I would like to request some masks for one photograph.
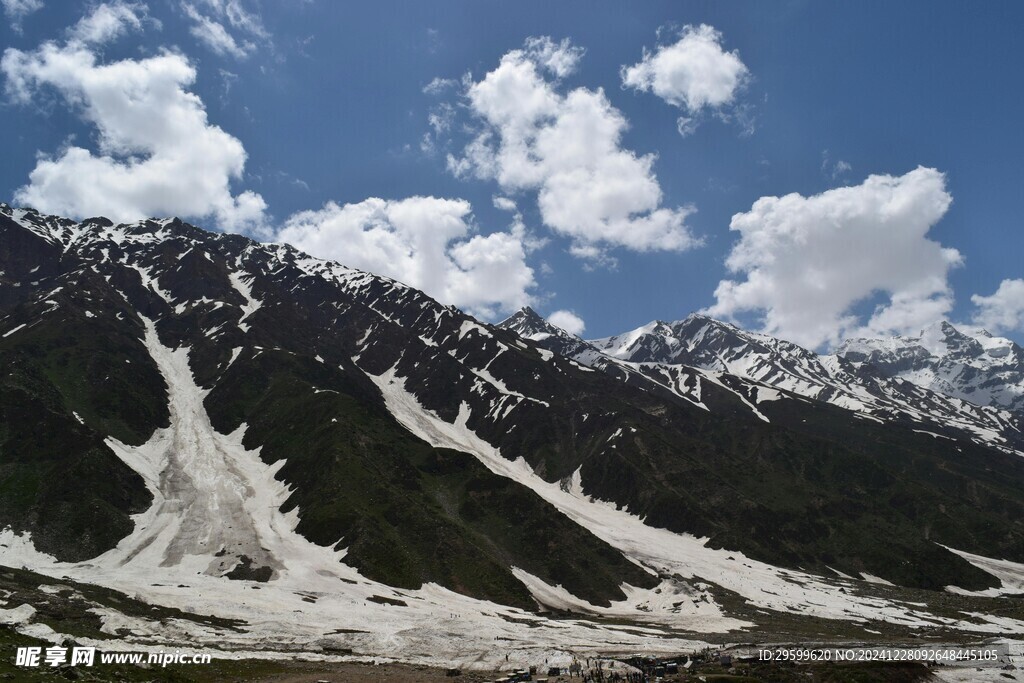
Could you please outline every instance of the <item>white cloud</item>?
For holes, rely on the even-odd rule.
[[[536,191],[542,220],[551,230],[573,240],[573,252],[584,257],[603,255],[608,247],[623,247],[637,251],[689,249],[699,244],[684,222],[692,207],[662,208],[663,193],[653,171],[654,155],[639,156],[620,147],[622,132],[628,127],[625,117],[609,103],[603,91],[579,87],[562,95],[559,80],[573,72],[583,52],[566,41],[556,44],[548,38],[529,39],[524,48],[506,53],[498,66],[480,81],[466,80],[466,104],[481,126],[479,132],[464,149],[463,157],[448,156],[448,168],[455,174],[496,180],[505,192]]]
[[[454,107],[447,103],[441,103],[431,111],[428,117],[428,122],[436,135],[447,132],[451,127],[454,121],[455,115]]]
[[[699,126],[699,122],[696,118],[683,116],[677,119],[677,130],[681,137],[686,137],[694,133]]]
[[[98,5],[68,30],[69,43],[82,43],[92,45],[100,45],[110,42],[129,30],[140,30],[147,15],[147,8],[143,5],[118,1]]]
[[[492,199],[494,207],[500,210],[514,213],[518,213],[518,209],[515,201],[507,197],[495,196]]]
[[[10,22],[12,27],[15,31],[20,33],[22,20],[27,16],[41,9],[44,6],[42,0],[0,0],[5,14]]]
[[[679,118],[677,124],[680,134],[685,136],[693,132],[699,123],[699,115],[706,109],[719,110],[734,103],[737,94],[749,79],[750,73],[736,51],[727,52],[721,47],[722,35],[712,26],[685,26],[678,41],[673,44],[660,46],[652,53],[645,48],[640,62],[631,66],[623,66],[620,73],[623,85],[641,91],[650,91],[667,102],[686,111],[687,115]]]
[[[193,22],[190,33],[215,53],[222,56],[229,55],[239,59],[247,57],[256,48],[255,44],[249,41],[237,41],[222,24],[198,12],[194,6],[186,3],[183,8],[187,15]]]
[[[558,78],[563,78],[575,72],[581,59],[585,52],[584,48],[573,46],[568,38],[564,38],[561,42],[556,44],[548,37],[529,37],[524,44],[524,52],[527,59],[543,68]]]
[[[438,77],[434,77],[427,85],[423,87],[422,92],[428,95],[439,95],[456,86],[459,83],[453,79],[446,79]]]
[[[973,319],[974,324],[984,327],[994,334],[999,334],[1012,331],[1024,331],[1024,279],[1003,279],[995,293],[989,296],[973,295],[970,300],[978,307]]]
[[[827,149],[822,152],[822,159],[821,170],[823,175],[827,178],[833,181],[841,180],[845,175],[852,171],[852,165],[841,159],[833,162],[830,153]]]
[[[741,235],[725,262],[730,272],[744,276],[741,280],[721,280],[715,292],[717,302],[706,311],[710,314],[730,318],[745,311],[763,314],[763,330],[811,348],[837,343],[845,336],[881,336],[896,333],[912,333],[948,314],[953,302],[947,276],[950,269],[963,263],[960,253],[926,237],[929,230],[946,212],[953,198],[946,190],[944,175],[934,169],[920,167],[902,176],[871,175],[860,185],[834,189],[808,198],[795,193],[781,197],[761,197],[748,212],[734,215],[729,227]],[[866,323],[851,311],[856,304],[879,294],[888,296],[888,301],[878,306]]]
[[[215,53],[221,56],[229,55],[242,60],[256,50],[255,40],[270,44],[270,36],[257,13],[248,9],[241,0],[194,0],[193,2],[181,1],[181,8],[192,22],[191,34]],[[229,28],[249,36],[253,40],[237,37],[232,34]]]
[[[533,271],[525,263],[526,250],[522,228],[517,225],[507,232],[497,232],[487,235],[473,235],[470,204],[464,200],[427,197],[412,197],[394,201],[372,198],[356,204],[339,205],[333,202],[316,211],[304,211],[291,216],[276,236],[277,241],[286,242],[315,256],[336,260],[346,265],[391,277],[426,292],[443,303],[455,305],[483,318],[518,309],[532,301],[530,291],[535,285]]]
[[[0,63],[10,97],[25,104],[44,88],[54,88],[83,119],[97,128],[97,152],[71,145],[51,156],[41,154],[27,184],[16,191],[15,201],[49,212],[78,217],[105,215],[116,221],[128,221],[150,216],[178,215],[191,218],[213,217],[223,230],[258,231],[264,222],[265,203],[260,195],[247,191],[233,196],[229,185],[242,177],[247,155],[240,141],[209,122],[202,100],[187,90],[197,74],[185,56],[167,51],[152,57],[102,63],[93,45],[140,27],[146,15],[140,6],[117,3],[100,5],[72,29],[67,43],[46,42],[31,53],[7,48]]]
[[[585,323],[583,319],[571,311],[567,310],[559,310],[552,313],[548,316],[547,321],[573,335],[580,336],[585,332]]]
[[[433,28],[427,28],[426,32],[427,36],[427,50],[431,55],[437,52],[443,44],[440,35],[440,30]]]
[[[442,102],[431,108],[428,116],[428,123],[432,131],[425,132],[421,140],[420,148],[425,154],[432,155],[438,151],[438,146],[442,144],[455,121],[456,113],[454,108],[449,102]]]
[[[609,270],[614,270],[618,268],[618,259],[608,253],[607,249],[590,244],[581,244],[577,243],[572,245],[569,250],[569,253],[585,262],[583,266],[584,270],[591,272],[601,268]]]
[[[260,39],[269,39],[269,34],[257,12],[246,9],[246,4],[241,0],[198,0],[217,16],[226,19],[231,26]]]

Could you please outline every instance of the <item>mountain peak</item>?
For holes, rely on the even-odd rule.
[[[497,327],[510,330],[522,337],[534,339],[541,337],[568,335],[565,331],[549,322],[529,306],[524,306],[510,317],[498,323]]]
[[[951,337],[961,335],[961,332],[952,324],[947,320],[939,320],[923,328],[918,336],[921,338],[928,336],[940,336]]]
[[[517,332],[528,327],[531,328],[547,325],[546,320],[541,316],[531,307],[527,305],[523,307],[505,319],[496,324],[497,327],[505,329],[512,329]]]
[[[539,320],[543,320],[543,317],[538,314],[531,306],[527,305],[521,308],[518,313],[525,317]]]
[[[989,332],[966,325],[955,325],[944,319],[924,327],[918,336],[894,336],[886,338],[848,340],[837,349],[836,354],[856,363],[867,362],[887,376],[904,379],[941,393],[975,403],[1019,411],[1024,410],[1024,349],[1007,338],[992,336]]]

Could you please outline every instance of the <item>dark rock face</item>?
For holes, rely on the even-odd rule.
[[[555,510],[530,490],[493,474],[469,455],[431,448],[399,426],[385,408],[378,388],[352,360],[362,352],[365,365],[392,363],[407,352],[430,364],[430,336],[417,337],[402,326],[415,327],[424,307],[437,312],[441,334],[450,335],[469,319],[399,284],[335,266],[307,272],[298,265],[311,260],[287,247],[263,247],[243,238],[210,234],[176,221],[149,221],[127,227],[94,220],[82,224],[5,209],[0,216],[0,244],[9,245],[0,269],[20,279],[5,281],[4,325],[0,356],[9,370],[0,408],[0,526],[31,532],[38,548],[65,560],[83,560],[109,549],[132,530],[130,515],[145,510],[152,500],[140,476],[109,449],[105,437],[138,446],[168,422],[167,387],[143,343],[143,317],[154,320],[163,345],[189,348],[192,374],[209,392],[205,405],[215,428],[227,434],[245,421],[247,446],[260,447],[265,462],[288,461],[280,474],[295,490],[285,509],[301,509],[299,532],[322,545],[341,543],[350,550],[346,559],[370,577],[408,588],[431,580],[467,594],[524,607],[536,604],[509,569],[513,564],[600,605],[622,597],[620,583],[651,587],[657,580]],[[467,384],[473,375],[444,352],[435,377],[420,386],[444,394],[446,381]],[[271,570],[248,559],[229,572],[229,578],[266,580]],[[358,281],[347,292],[344,277]]]
[[[31,532],[38,546],[65,559],[89,558],[116,544],[151,500],[142,479],[110,449],[107,439],[138,445],[168,423],[167,386],[143,343],[144,318],[154,321],[162,345],[188,348],[191,373],[206,393],[205,407],[214,428],[224,434],[246,425],[244,444],[268,463],[286,460],[276,476],[292,488],[284,510],[299,509],[299,532],[314,542],[349,548],[345,559],[369,577],[407,588],[432,581],[469,595],[529,607],[533,599],[509,569],[513,565],[599,605],[622,598],[621,583],[650,587],[657,579],[563,515],[530,489],[493,473],[472,455],[428,445],[396,422],[375,379],[389,372],[422,407],[450,424],[459,421],[510,460],[521,458],[547,482],[564,481],[578,472],[586,494],[609,501],[659,527],[710,537],[712,543],[781,565],[868,572],[907,586],[986,588],[995,580],[936,544],[1024,562],[1024,459],[968,440],[937,439],[898,422],[867,422],[820,399],[763,400],[763,384],[689,367],[613,359],[592,344],[538,324],[529,310],[498,327],[485,325],[400,283],[308,257],[288,246],[259,244],[242,237],[209,233],[172,219],[117,226],[100,219],[79,223],[3,207],[0,211],[0,357],[4,374],[0,406],[0,526]],[[650,358],[675,346],[665,340],[642,351]],[[241,579],[262,568],[238,566]],[[794,368],[809,360],[792,349]]]

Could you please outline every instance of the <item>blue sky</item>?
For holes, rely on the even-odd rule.
[[[69,214],[177,213],[200,225],[291,241],[313,253],[397,277],[492,321],[525,302],[546,314],[569,310],[586,324],[584,336],[597,337],[700,310],[822,349],[848,335],[909,332],[936,318],[979,324],[1020,341],[1024,335],[1024,242],[1018,205],[1024,178],[1024,77],[1020,3],[698,3],[524,2],[354,3],[290,0],[210,0],[91,4],[4,0],[4,102],[0,115],[7,142],[0,180],[5,200]],[[524,134],[528,144],[580,113],[599,126],[619,121],[619,133],[575,154],[558,143],[512,162],[500,155]],[[500,64],[531,75],[532,93],[548,97],[546,113],[522,129],[522,98],[502,99]],[[658,90],[659,76],[689,79],[690,92]],[[626,84],[623,69],[644,64],[647,76]],[[99,188],[139,183],[123,196],[88,185],[95,176]],[[710,60],[685,62],[700,38]],[[577,171],[590,179],[583,188],[565,189]],[[134,96],[135,118],[116,102]],[[473,140],[486,142],[482,156],[470,153]],[[102,68],[119,62],[130,76]],[[194,184],[186,184],[189,168],[200,168]],[[688,118],[693,129],[681,134],[679,120]],[[136,168],[151,157],[168,163]],[[161,169],[169,178],[143,180]],[[779,202],[757,200],[799,194]]]

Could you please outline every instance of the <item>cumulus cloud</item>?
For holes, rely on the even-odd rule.
[[[346,265],[388,276],[424,291],[443,303],[455,305],[485,319],[517,309],[532,302],[530,291],[535,285],[533,270],[526,265],[525,236],[521,226],[487,235],[474,234],[470,205],[466,200],[429,197],[413,197],[395,201],[373,198],[354,204],[339,205],[333,202],[316,211],[304,211],[291,216],[276,236],[277,241],[286,242],[315,256],[336,260]]]
[[[1024,331],[1024,279],[1003,279],[995,293],[988,296],[974,295],[970,298],[978,309],[975,313],[973,320],[974,324],[984,327],[994,334],[1016,331]]]
[[[580,336],[585,332],[585,323],[583,319],[571,311],[562,309],[555,311],[548,316],[547,321],[573,335]]]
[[[524,44],[523,53],[527,59],[549,72],[557,78],[563,78],[575,72],[581,59],[585,53],[584,48],[573,46],[567,37],[557,44],[548,37],[528,37]]]
[[[610,104],[603,91],[579,87],[563,93],[562,80],[575,70],[584,52],[564,40],[557,44],[549,38],[531,38],[524,47],[505,54],[497,67],[478,81],[465,79],[465,103],[480,127],[460,156],[448,155],[448,168],[456,175],[495,180],[506,193],[536,191],[541,218],[551,230],[572,240],[574,253],[583,257],[601,257],[609,247],[623,247],[637,251],[690,249],[700,243],[691,234],[684,220],[694,210],[690,207],[664,208],[662,191],[653,170],[654,155],[640,156],[621,147],[621,138],[628,125],[624,115]]]
[[[920,167],[901,176],[871,175],[860,185],[834,189],[807,198],[795,193],[780,197],[761,197],[748,212],[735,214],[729,227],[741,235],[725,261],[730,272],[743,277],[721,281],[715,291],[716,303],[705,312],[732,319],[738,314],[752,312],[763,316],[763,331],[812,348],[835,344],[847,336],[876,336],[915,332],[950,312],[953,302],[947,277],[949,270],[963,263],[960,253],[927,237],[929,230],[946,212],[952,200],[945,186],[945,175],[934,169]],[[886,297],[865,322],[852,311],[855,305],[876,296]]]
[[[20,33],[22,20],[27,16],[37,11],[43,7],[43,0],[0,0],[0,4],[2,4],[4,13],[10,22],[12,27],[15,31]]]
[[[678,132],[684,136],[691,134],[697,127],[700,115],[706,110],[720,110],[734,103],[738,93],[749,79],[750,73],[737,51],[727,52],[722,47],[722,34],[711,26],[703,24],[699,26],[684,26],[677,42],[657,47],[653,53],[644,48],[642,60],[631,66],[623,66],[620,73],[623,85],[641,91],[648,91],[686,112],[677,122]]]
[[[100,4],[69,31],[66,43],[47,42],[30,52],[7,48],[0,63],[8,95],[15,101],[28,104],[39,92],[51,87],[98,132],[96,152],[72,144],[53,155],[41,154],[27,184],[16,191],[15,200],[43,211],[78,217],[104,215],[121,222],[157,215],[177,215],[193,218],[213,218],[223,230],[257,232],[262,228],[266,206],[261,196],[250,191],[232,195],[231,182],[241,179],[247,155],[240,141],[209,122],[202,100],[188,90],[196,78],[196,70],[184,55],[166,51],[152,57],[102,63],[96,46],[142,26],[146,13],[142,6],[123,3]]]

